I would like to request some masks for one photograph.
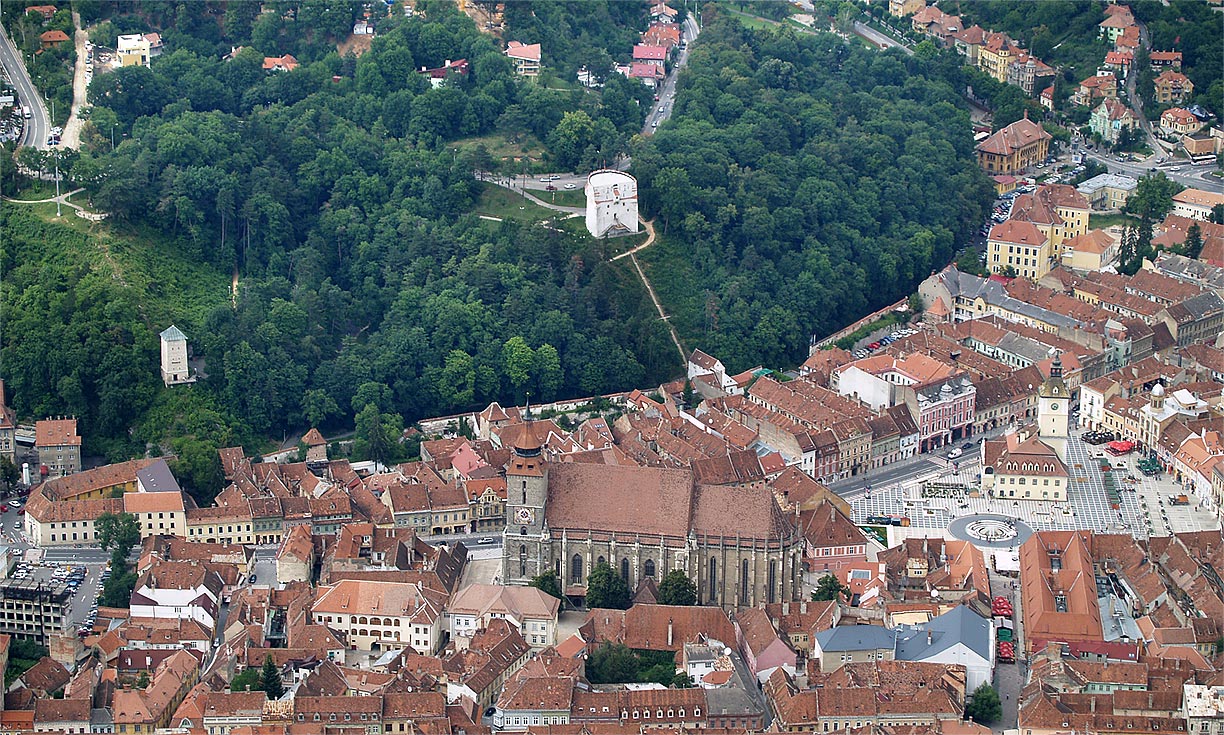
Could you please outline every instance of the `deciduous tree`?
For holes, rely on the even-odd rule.
[[[629,609],[631,602],[631,593],[625,580],[606,563],[596,564],[588,577],[586,603],[589,608]]]
[[[658,587],[658,604],[690,606],[697,604],[697,592],[695,584],[682,570],[677,569],[668,572],[663,578]]]
[[[561,585],[554,571],[549,570],[532,578],[530,586],[534,587],[549,595],[561,600],[563,596]]]

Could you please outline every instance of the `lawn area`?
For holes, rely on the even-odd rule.
[[[477,214],[529,222],[536,222],[562,214],[537,205],[518,194],[491,183],[485,183],[483,191],[477,202],[475,210]]]
[[[4,228],[12,228],[13,257],[20,261],[35,260],[45,266],[55,268],[70,264],[87,263],[91,269],[108,274],[136,293],[146,320],[163,326],[172,322],[203,324],[213,308],[230,303],[230,278],[202,259],[176,254],[176,249],[165,247],[165,236],[127,226],[117,226],[107,221],[91,222],[77,216],[72,208],[64,206],[58,219],[54,202],[28,205],[5,203]]]
[[[778,24],[765,19],[723,6],[720,6],[719,11],[736,17],[745,27],[755,29],[769,29],[777,27]]]
[[[557,191],[549,192],[536,192],[535,195],[542,200],[561,206],[578,207],[586,207],[586,198],[584,192],[580,189],[569,190],[559,189]]]
[[[1135,226],[1139,224],[1138,220],[1125,214],[1098,214],[1092,213],[1089,218],[1089,229],[1103,229],[1115,226],[1124,226],[1128,225]]]
[[[705,284],[682,242],[665,236],[660,236],[654,244],[639,253],[636,257],[649,279],[672,324],[683,342],[694,343],[702,332],[706,298]]]

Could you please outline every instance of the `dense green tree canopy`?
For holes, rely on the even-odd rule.
[[[760,364],[790,364],[804,358],[811,334],[828,334],[873,309],[900,299],[933,270],[942,267],[982,221],[993,191],[973,160],[973,140],[964,102],[943,75],[957,72],[958,64],[938,56],[927,61],[849,46],[833,35],[803,35],[786,28],[749,31],[707,6],[704,29],[680,82],[674,117],[632,152],[645,208],[658,216],[667,233],[659,247],[642,252],[654,285],[684,336],[738,370]]]
[[[665,575],[658,586],[658,603],[665,605],[674,605],[691,606],[697,604],[697,590],[693,581],[681,570],[672,570]]]
[[[608,564],[606,562],[596,564],[592,570],[587,580],[587,589],[586,602],[588,607],[593,608],[628,609],[631,604],[631,593],[625,580]]]
[[[812,599],[816,601],[829,601],[834,600],[843,601],[849,590],[846,586],[841,583],[838,578],[830,574],[826,574],[818,580],[817,586],[812,593]]]
[[[532,578],[530,586],[534,587],[549,595],[558,599],[563,599],[563,594],[561,585],[554,571],[549,570]]]
[[[219,291],[182,309],[148,308],[171,294],[171,284],[154,279],[146,289],[80,265],[62,249],[97,252],[90,238],[23,212],[6,212],[0,256],[4,261],[4,374],[21,415],[76,414],[93,451],[118,459],[157,446],[178,456],[174,467],[200,502],[207,503],[221,483],[214,449],[306,429],[351,427],[372,390],[379,410],[363,426],[364,453],[393,458],[387,437],[368,430],[502,401],[609,392],[667,378],[678,366],[646,295],[627,266],[608,264],[604,245],[586,237],[581,225],[483,221],[475,216],[485,188],[472,174],[496,172],[511,155],[488,147],[513,136],[535,158],[513,170],[587,166],[611,161],[641,126],[651,95],[639,82],[616,77],[603,90],[551,89],[516,78],[496,39],[481,32],[449,2],[421,3],[417,17],[381,17],[371,49],[356,59],[334,51],[362,4],[349,2],[265,3],[277,12],[258,14],[227,7],[222,24],[204,3],[122,2],[83,5],[86,20],[104,20],[120,33],[137,26],[161,30],[168,51],[151,65],[97,75],[89,91],[93,106],[81,157],[60,164],[111,217],[101,228],[157,240],[159,254],[239,279],[233,304]],[[157,333],[172,320],[188,333],[208,378],[167,398],[156,375]],[[584,24],[595,3],[558,3],[541,22],[543,32]],[[416,70],[463,57],[471,70],[436,89]],[[302,63],[292,72],[263,71],[263,55],[294,53]],[[607,2],[600,16],[645,15],[646,7]]]
[[[997,691],[988,683],[984,683],[972,692],[972,699],[966,706],[966,716],[976,723],[984,725],[989,725],[999,720],[1002,715],[1001,703]]]

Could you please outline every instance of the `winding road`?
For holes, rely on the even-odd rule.
[[[42,98],[31,81],[20,53],[4,29],[0,26],[0,64],[5,70],[11,83],[16,89],[20,104],[30,106],[32,117],[25,124],[20,144],[39,149],[44,149],[51,126],[50,120]]]

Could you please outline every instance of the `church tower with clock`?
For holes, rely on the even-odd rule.
[[[532,578],[552,567],[548,563],[544,514],[548,491],[547,470],[542,451],[542,442],[535,430],[535,422],[527,421],[513,444],[511,459],[507,468],[506,524],[503,541],[503,584],[528,583]]]
[[[1042,384],[1039,391],[1038,422],[1038,436],[1042,442],[1054,450],[1060,459],[1066,462],[1066,447],[1069,429],[1070,392],[1062,376],[1062,365],[1060,357],[1056,354],[1050,370],[1050,375]]]

